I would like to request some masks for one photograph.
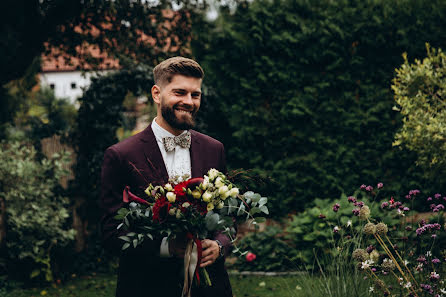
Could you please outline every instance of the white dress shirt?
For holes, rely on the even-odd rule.
[[[191,176],[191,167],[190,150],[187,148],[183,148],[176,144],[174,151],[167,152],[164,147],[163,140],[161,140],[165,137],[174,137],[174,135],[157,124],[155,118],[152,122],[152,129],[156,139],[163,158],[164,162],[169,178],[172,179],[177,177],[181,177],[185,175]],[[160,248],[160,256],[165,257],[170,257],[168,242],[167,237],[163,237]],[[187,133],[184,130],[183,133]]]

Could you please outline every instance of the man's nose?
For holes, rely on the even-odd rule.
[[[191,93],[187,93],[183,98],[183,104],[188,105],[193,105],[192,95]]]

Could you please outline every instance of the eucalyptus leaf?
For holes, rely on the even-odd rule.
[[[130,243],[126,243],[122,246],[122,250],[124,250],[130,247]]]

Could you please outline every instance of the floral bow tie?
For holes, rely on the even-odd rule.
[[[183,148],[190,148],[191,142],[191,134],[188,130],[187,132],[175,137],[165,137],[162,139],[164,147],[167,153],[174,150],[176,145],[178,145],[182,147]]]

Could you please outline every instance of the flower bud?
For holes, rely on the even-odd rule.
[[[225,202],[221,201],[217,204],[216,208],[218,209],[222,209],[224,207],[224,203]]]
[[[210,211],[214,209],[214,204],[212,203],[208,203],[207,206],[207,211]]]
[[[182,217],[182,214],[180,209],[177,209],[176,214],[176,218],[179,219]]]
[[[215,186],[218,188],[220,188],[224,186],[224,185],[223,181],[221,177],[218,177],[215,182]]]
[[[239,189],[235,187],[231,189],[230,191],[230,195],[233,199],[234,198],[239,194]]]
[[[352,257],[359,262],[363,262],[369,259],[369,255],[368,254],[365,250],[361,249],[357,249],[352,253]]]
[[[379,254],[377,250],[373,250],[370,254],[370,259],[374,261],[375,263],[378,262],[380,254],[379,256]]]
[[[173,191],[173,188],[171,184],[169,183],[165,185],[164,188],[168,191]]]
[[[191,193],[194,198],[196,199],[200,199],[201,197],[201,191],[199,190],[193,190],[195,191],[191,191],[193,192]]]
[[[220,195],[222,195],[226,193],[227,191],[228,193],[228,188],[227,186],[224,186],[220,187],[218,191]]]
[[[169,209],[169,215],[174,216],[176,212],[176,208],[173,208]]]
[[[166,197],[170,203],[174,203],[176,200],[176,195],[172,192],[168,192],[166,195]]]
[[[368,235],[372,235],[376,233],[376,228],[375,224],[371,223],[367,223],[367,225],[366,223],[363,229],[363,232]]]
[[[388,230],[388,229],[387,225],[381,222],[376,225],[376,231],[379,235],[383,235],[387,234]]]
[[[183,208],[188,208],[190,205],[190,203],[188,202],[184,202],[182,205]]]
[[[202,196],[203,201],[206,202],[210,202],[211,198],[212,198],[212,194],[210,192],[206,191]]]
[[[364,205],[364,206],[360,208],[359,213],[359,218],[362,220],[367,220],[370,216],[370,210],[368,206],[366,205]]]

